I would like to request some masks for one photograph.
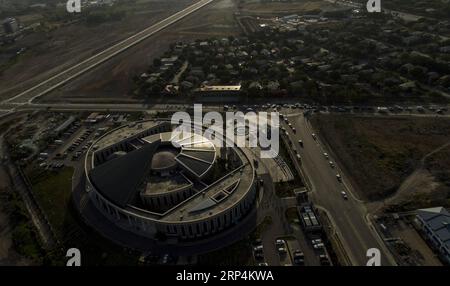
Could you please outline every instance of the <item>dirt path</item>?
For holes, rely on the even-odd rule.
[[[429,171],[424,168],[426,161],[432,156],[438,153],[448,147],[450,147],[450,142],[447,142],[422,157],[420,164],[413,173],[404,180],[394,195],[382,201],[368,203],[367,206],[371,213],[376,213],[380,211],[383,207],[392,203],[401,200],[412,193],[421,192],[431,192],[441,185],[437,182],[436,182],[433,175]]]

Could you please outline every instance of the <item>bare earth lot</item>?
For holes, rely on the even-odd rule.
[[[266,14],[271,15],[284,14],[288,13],[291,14],[308,12],[329,7],[334,7],[333,5],[327,2],[320,0],[305,1],[289,2],[284,2],[260,3],[256,1],[244,1],[239,5],[241,13],[250,14],[255,14],[262,15]]]
[[[339,160],[346,173],[349,174],[361,198],[373,202],[383,200],[383,202],[369,204],[373,209],[386,208],[390,205],[398,211],[407,210],[436,205],[450,205],[450,186],[449,182],[450,166],[450,120],[445,118],[379,117],[368,117],[344,115],[320,115],[313,118],[312,122],[321,137]]]
[[[234,12],[236,8],[233,0],[221,0],[209,5],[181,20],[172,26],[146,40],[75,80],[61,89],[50,94],[45,98],[53,100],[59,98],[81,101],[98,100],[124,99],[129,100],[133,96],[132,92],[134,85],[133,80],[133,76],[138,75],[145,72],[155,58],[160,56],[169,48],[170,44],[181,41],[189,42],[197,39],[215,37],[225,37],[231,35],[235,35],[239,33],[239,29],[234,19]]]
[[[266,16],[307,12],[330,4],[323,1],[304,1],[289,3],[246,3],[239,0],[216,0],[215,2],[192,14],[170,27],[75,80],[69,84],[43,98],[43,100],[54,100],[86,102],[94,101],[98,102],[107,101],[128,101],[139,100],[133,96],[133,77],[144,72],[152,62],[154,58],[162,56],[171,44],[178,41],[188,42],[198,39],[214,37],[223,37],[240,34],[241,30],[235,19],[236,15],[247,15],[260,14]],[[139,11],[127,14],[125,18],[117,22],[107,22],[91,28],[81,24],[72,24],[47,33],[36,33],[22,39],[24,46],[37,46],[20,57],[18,61],[0,76],[0,98],[12,95],[67,67],[91,55],[104,49],[110,45],[145,28],[183,8],[196,0],[140,0],[138,5],[147,5]]]
[[[139,11],[128,12],[127,16],[119,21],[105,22],[94,26],[83,23],[72,24],[55,29],[49,28],[43,28],[18,40],[14,47],[19,48],[26,47],[27,51],[23,54],[0,75],[0,99],[9,97],[70,66],[108,47],[112,44],[132,35],[145,28],[192,4],[194,0],[140,0],[139,5]]]

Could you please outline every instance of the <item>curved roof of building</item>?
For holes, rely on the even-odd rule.
[[[90,173],[91,182],[93,183],[97,190],[100,190],[104,196],[105,196],[115,204],[121,207],[125,207],[133,198],[136,194],[139,187],[150,170],[153,155],[159,146],[159,140],[152,143],[145,145],[141,148],[130,152],[126,154],[106,162],[94,168]]]
[[[172,146],[180,149],[179,154],[174,158],[182,167],[195,176],[201,178],[208,172],[214,163],[216,158],[216,151],[213,143],[208,139],[201,135],[193,133],[186,133],[164,132],[166,133],[161,133],[142,138],[143,141],[150,143],[159,141],[163,144]]]
[[[115,159],[98,164],[95,163],[93,154],[102,150],[95,151],[86,157],[86,170],[89,174],[88,179],[97,192],[112,203],[136,215],[169,223],[186,223],[212,217],[237,205],[250,191],[255,178],[255,172],[247,150],[239,148],[232,148],[240,162],[240,166],[233,170],[225,173],[223,177],[208,185],[200,180],[198,192],[164,213],[156,213],[139,207],[135,203],[141,191],[145,191],[150,194],[154,192],[162,193],[169,183],[163,181],[153,187],[151,182],[147,182],[146,176],[151,172],[153,156],[161,146],[168,147],[170,142],[176,142],[174,148],[178,149],[177,162],[182,167],[186,166],[192,170],[192,174],[200,174],[207,173],[214,163],[216,156],[216,149],[211,141],[200,135],[185,133],[174,137],[172,132],[167,132],[144,137],[138,137],[129,142],[130,146],[137,149]],[[126,126],[107,134],[96,142],[103,142],[101,147],[107,147],[124,138],[123,134],[127,134],[128,130],[119,130],[134,128]],[[188,180],[182,180],[181,184],[177,181],[174,189],[193,184]],[[156,126],[146,122],[141,122],[143,126]],[[187,174],[182,171],[179,175]]]
[[[152,169],[163,169],[166,167],[171,167],[173,162],[163,162],[168,152],[166,149],[175,146],[174,149],[179,146],[179,153],[171,158],[185,170],[199,178],[205,175],[211,168],[215,162],[216,154],[213,143],[203,136],[191,134],[184,135],[177,139],[174,139],[171,132],[166,132],[142,138],[145,143],[142,147],[122,155],[111,157],[111,159],[101,164],[94,167],[90,173],[91,180],[95,187],[107,198],[120,207],[124,207],[133,201],[134,197],[137,193]]]

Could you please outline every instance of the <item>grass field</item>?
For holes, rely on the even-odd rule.
[[[57,173],[47,173],[47,176],[40,177],[40,180],[33,182],[33,191],[42,209],[44,209],[48,219],[51,223],[54,229],[58,231],[57,235],[61,238],[64,238],[63,230],[67,213],[67,208],[70,202],[71,196],[73,168],[65,168]]]
[[[422,165],[422,158],[432,151],[450,141],[450,120],[446,118],[432,118],[366,117],[335,115],[321,115],[313,118],[312,123],[320,136],[332,150],[334,155],[338,157],[340,164],[351,178],[361,196],[367,200],[374,201],[386,198],[394,194],[406,178]],[[426,161],[430,164],[438,165],[437,169],[448,172],[450,165],[449,159],[437,154],[434,161]],[[438,176],[437,170],[433,173]]]
[[[34,227],[24,204],[21,198],[17,192],[10,192],[2,191],[0,194],[0,207],[4,213],[8,214],[9,226],[3,225],[2,228],[2,244],[7,240],[11,238],[13,250],[30,261],[25,265],[42,264],[44,260],[45,253],[41,246],[39,235]],[[10,242],[6,242],[7,245]]]
[[[74,247],[80,249],[82,256],[82,265],[137,265],[138,253],[123,248],[114,244],[101,236],[84,223],[71,202],[71,195],[72,187],[71,183],[73,172],[73,168],[65,168],[58,172],[44,172],[39,176],[32,179],[33,191],[40,205],[47,217],[63,249],[68,249]],[[65,259],[64,254],[54,250],[49,254],[50,260],[50,264],[59,265],[64,264]]]

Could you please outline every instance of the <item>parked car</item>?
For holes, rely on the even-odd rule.
[[[279,247],[284,247],[285,245],[285,241],[282,239],[277,239],[275,243],[276,246]]]
[[[287,252],[286,248],[284,247],[279,247],[278,250],[279,254],[286,254]]]
[[[295,250],[295,251],[293,255],[294,257],[294,263],[297,265],[304,265],[304,256],[303,252],[299,249]]]

